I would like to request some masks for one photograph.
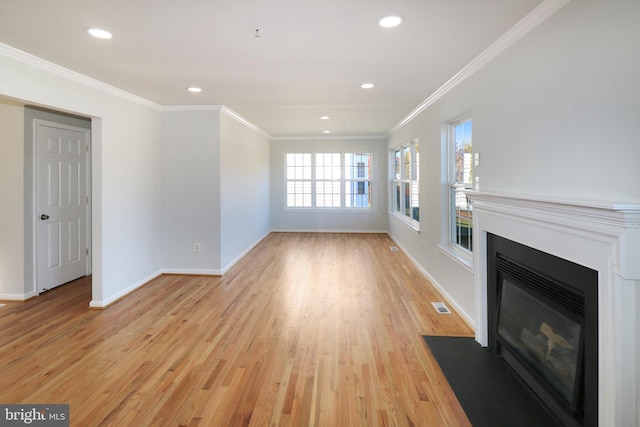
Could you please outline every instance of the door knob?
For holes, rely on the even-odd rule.
[[[41,220],[46,220],[50,218],[49,215],[43,214],[40,217]]]

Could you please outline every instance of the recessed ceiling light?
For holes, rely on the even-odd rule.
[[[321,116],[320,119],[323,120],[328,120],[331,118],[328,116]]]
[[[202,89],[198,87],[189,87],[187,90],[190,92],[194,93],[198,93],[202,92]]]
[[[386,28],[390,28],[398,26],[402,21],[401,17],[395,16],[390,16],[382,18],[379,22],[379,26]]]
[[[366,89],[370,89],[376,86],[372,83],[364,83],[360,85],[361,88]]]
[[[109,32],[105,30],[97,28],[89,28],[87,31],[89,34],[97,38],[104,39],[111,39],[113,35]]]
[[[323,133],[328,134],[332,132],[329,130],[324,130]]]

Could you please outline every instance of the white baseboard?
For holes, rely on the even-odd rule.
[[[37,295],[34,291],[32,291],[24,294],[0,294],[0,300],[11,301],[25,301]]]
[[[412,262],[416,267],[429,281],[455,310],[472,329],[475,330],[475,319],[466,312],[449,294],[445,289],[445,288],[438,283],[409,253],[393,236],[389,235],[390,237],[395,243]]]
[[[270,232],[275,233],[338,233],[361,234],[388,234],[388,230],[338,230],[330,229],[332,230],[318,229],[275,229]]]
[[[137,282],[125,289],[115,294],[108,297],[103,300],[92,300],[89,305],[90,308],[105,308],[109,305],[126,296],[162,274],[162,271],[158,271]]]
[[[211,269],[182,269],[170,268],[168,269],[163,269],[162,273],[165,274],[188,275],[203,275],[220,276],[223,274],[221,270]]]

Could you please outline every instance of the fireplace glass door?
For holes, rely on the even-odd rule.
[[[545,382],[564,400],[567,407],[575,411],[578,403],[582,363],[583,328],[581,319],[555,307],[553,303],[549,303],[516,281],[503,277],[499,298],[497,338],[502,346],[506,346],[523,367]]]

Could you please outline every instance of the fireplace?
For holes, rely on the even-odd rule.
[[[489,320],[489,307],[496,304],[498,290],[489,293],[490,274],[488,270],[488,238],[492,234],[585,267],[597,273],[597,299],[585,294],[586,311],[592,303],[597,306],[597,319],[592,320],[587,316],[580,332],[585,335],[583,373],[597,376],[597,403],[587,390],[584,399],[585,420],[590,417],[586,412],[596,406],[598,426],[640,426],[640,309],[640,205],[609,202],[585,202],[521,195],[468,191],[467,195],[473,204],[473,259],[475,302],[475,311],[470,317],[476,332],[476,341],[487,347],[496,319]],[[594,327],[597,332],[597,361],[588,356],[589,331]],[[546,276],[549,270],[546,264],[534,269]],[[564,315],[573,320],[573,314]],[[597,364],[596,370],[588,364]]]
[[[512,370],[564,426],[594,426],[598,424],[598,361],[597,298],[598,276],[596,271],[495,235],[487,234],[487,288],[489,328],[489,349],[504,359]]]

